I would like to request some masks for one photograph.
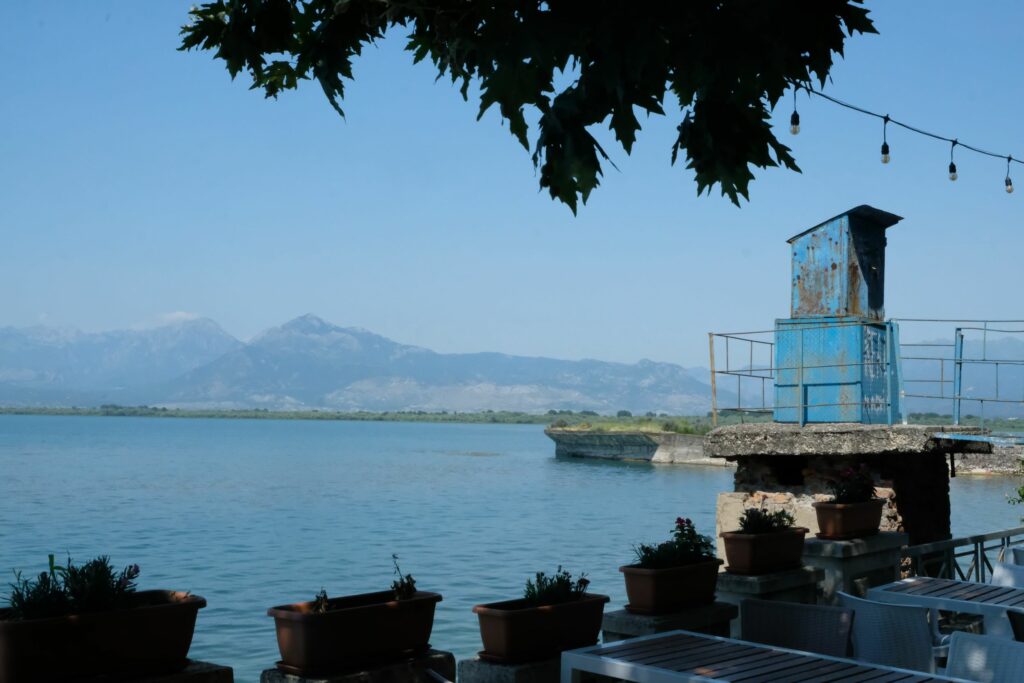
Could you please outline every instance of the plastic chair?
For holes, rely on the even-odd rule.
[[[1024,677],[1024,644],[1008,639],[977,635],[964,632],[956,632],[952,634],[946,676],[965,679],[982,683],[1019,683]]]
[[[1008,609],[1006,613],[1008,619],[1009,619],[1011,627],[1015,640],[1019,642],[1024,642],[1024,611],[1016,609]]]
[[[1024,588],[1024,566],[1001,562],[994,565],[990,583],[997,586]]]
[[[1013,564],[1018,565],[1024,565],[1024,547],[1011,547]]]
[[[809,605],[794,603],[746,599],[740,603],[741,639],[772,646],[783,647],[831,656],[847,657],[853,615],[851,610],[840,607]]]
[[[938,632],[937,619],[930,609],[925,607],[884,603],[858,598],[838,591],[839,605],[854,611],[853,627],[851,634],[853,657],[866,662],[932,673],[936,671],[935,659],[946,655],[946,647],[942,635]]]

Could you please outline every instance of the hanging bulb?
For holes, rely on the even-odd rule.
[[[956,181],[958,177],[957,168],[954,162],[950,162],[949,167],[949,177],[950,181]]]
[[[883,142],[881,149],[881,162],[884,164],[888,164],[890,161],[890,150],[889,146],[887,142]]]
[[[798,113],[795,110],[791,116],[791,122],[790,130],[791,134],[796,135],[800,132],[800,118]]]
[[[1008,175],[1005,180],[1005,189],[1008,194],[1013,193],[1014,189],[1011,178]]]

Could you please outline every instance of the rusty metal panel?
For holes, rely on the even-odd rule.
[[[858,316],[880,321],[884,319],[884,258],[886,242],[885,231],[901,219],[895,215],[862,205],[822,223],[791,238],[792,277],[791,317],[796,318],[814,316],[840,317],[845,316]]]

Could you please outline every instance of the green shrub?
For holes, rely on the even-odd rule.
[[[84,613],[108,611],[125,606],[127,596],[136,590],[135,580],[140,572],[138,565],[129,565],[119,572],[115,572],[108,556],[100,556],[80,566],[75,566],[69,556],[66,567],[57,566],[54,561],[54,555],[49,555],[49,570],[38,575],[36,579],[24,579],[19,571],[15,571],[15,583],[11,584],[11,593],[8,599],[10,610],[9,618],[16,620],[38,619]]]
[[[740,519],[740,532],[750,534],[770,533],[783,530],[793,526],[795,521],[792,515],[783,509],[770,512],[760,508],[747,508],[743,513]]]
[[[559,565],[556,571],[552,576],[548,576],[543,572],[537,572],[534,580],[528,580],[524,592],[524,599],[534,606],[551,605],[578,600],[584,595],[590,582],[585,578],[585,574],[581,574],[579,578],[574,580],[570,572],[564,569]]]
[[[641,544],[634,547],[637,563],[642,569],[661,569],[687,565],[714,558],[715,554],[712,540],[707,536],[698,534],[691,519],[678,517],[672,539],[656,545]]]

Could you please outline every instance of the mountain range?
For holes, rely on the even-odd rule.
[[[41,406],[88,406],[112,403],[197,408],[265,408],[273,410],[310,409],[391,411],[398,410],[455,411],[504,410],[543,412],[552,409],[649,412],[698,415],[710,409],[710,387],[681,366],[644,360],[631,364],[586,360],[573,361],[492,353],[446,354],[399,343],[363,329],[338,327],[310,313],[268,330],[248,342],[239,341],[210,319],[185,320],[151,329],[89,333],[44,327],[0,329],[0,405]]]

